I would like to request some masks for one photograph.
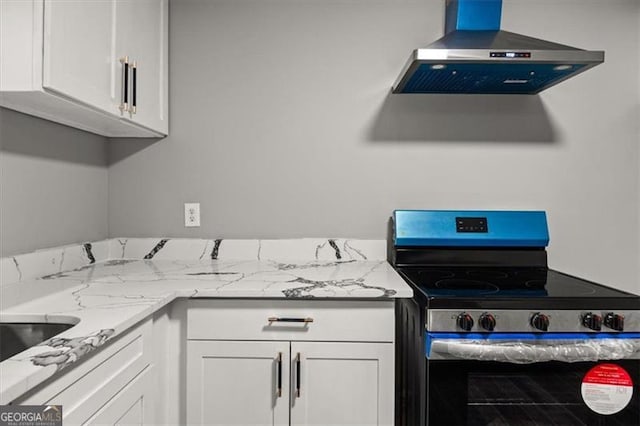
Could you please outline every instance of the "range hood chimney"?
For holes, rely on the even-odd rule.
[[[535,94],[604,62],[604,51],[589,51],[518,34],[500,30],[502,0],[446,0],[445,36],[424,48],[414,50],[393,87],[393,93],[488,94]]]

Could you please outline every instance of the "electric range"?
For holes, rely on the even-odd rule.
[[[396,425],[639,425],[640,415],[640,296],[549,269],[547,263],[548,229],[545,212],[505,211],[431,211],[397,210],[390,221],[388,254],[390,262],[414,290],[414,298],[397,301],[397,374]]]

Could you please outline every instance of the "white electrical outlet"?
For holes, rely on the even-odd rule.
[[[200,227],[200,203],[184,203],[184,213],[185,227]]]

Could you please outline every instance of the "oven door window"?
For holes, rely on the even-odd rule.
[[[489,361],[478,361],[428,360],[427,365],[427,409],[429,425],[545,425],[630,425],[638,426],[640,422],[640,387],[640,360],[606,361],[624,368],[633,379],[633,394],[630,402],[617,413],[608,415],[597,414],[585,403],[582,396],[582,381],[589,370],[600,363],[592,362],[567,363],[554,361],[529,364],[513,364]]]

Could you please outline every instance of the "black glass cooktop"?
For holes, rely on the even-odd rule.
[[[431,306],[455,303],[478,307],[507,302],[511,305],[528,306],[533,307],[537,305],[553,306],[559,309],[579,309],[582,303],[588,303],[593,309],[594,303],[604,302],[603,309],[638,309],[640,305],[640,296],[635,295],[545,268],[467,268],[463,267],[451,268],[422,267],[418,268],[400,268],[399,270],[405,278],[430,301]]]

